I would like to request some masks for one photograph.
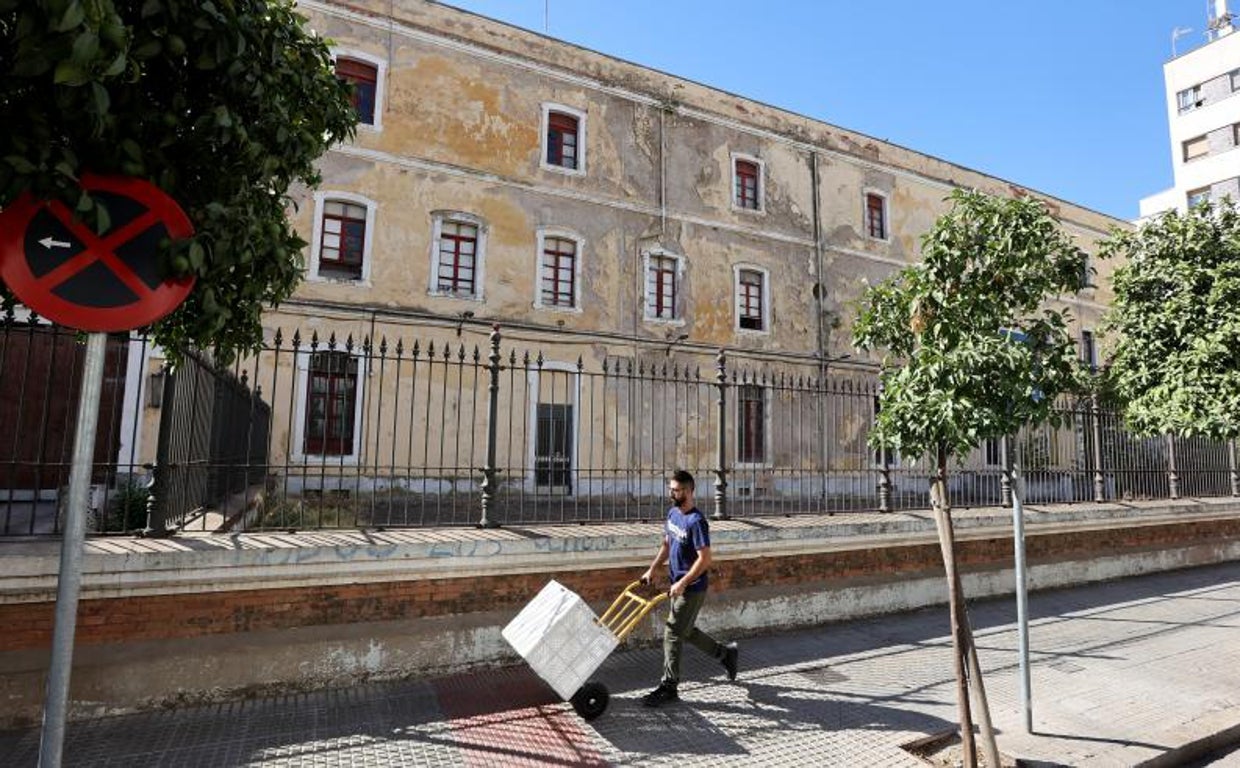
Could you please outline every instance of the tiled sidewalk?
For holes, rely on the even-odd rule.
[[[430,680],[396,682],[249,702],[71,723],[65,748],[66,764],[100,766],[499,766],[652,765],[921,766],[900,744],[950,728],[956,713],[946,607],[800,631],[742,639],[742,673],[735,684],[727,683],[716,663],[689,651],[681,702],[656,711],[642,707],[637,698],[656,682],[660,660],[657,648],[614,653],[597,675],[613,692],[608,713],[587,725],[523,666]],[[1014,602],[1008,599],[976,603],[971,609],[1001,751],[1038,766],[1128,766],[1177,758],[1176,749],[1240,723],[1240,563],[1234,563],[1031,595],[1033,668],[1034,734],[1023,733],[1018,690]],[[34,766],[37,758],[38,732],[0,734],[0,765]]]

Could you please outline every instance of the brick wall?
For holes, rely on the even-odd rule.
[[[437,578],[407,578],[379,582],[309,587],[257,589],[86,599],[80,603],[76,638],[79,645],[98,645],[330,625],[463,615],[492,611],[516,613],[552,576],[596,605],[606,605],[623,586],[640,574],[641,567],[597,567],[567,571]],[[802,589],[820,583],[845,584],[852,580],[934,574],[943,571],[937,544],[913,544],[748,558],[740,545],[720,552],[711,578],[714,591],[797,586]],[[1181,547],[1240,538],[1240,519],[1229,518],[1127,527],[1098,528],[1028,536],[1027,551],[1030,564],[1118,555],[1126,552]],[[51,644],[54,603],[48,602],[0,604],[0,652],[45,648]],[[1010,567],[1013,541],[1007,536],[972,538],[958,531],[958,557],[965,571]]]

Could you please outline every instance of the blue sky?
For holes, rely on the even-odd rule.
[[[1193,28],[1176,43],[1180,54],[1204,42],[1206,0],[1047,0],[1020,3],[973,0],[628,0],[549,0],[549,35],[914,149],[1125,219],[1136,217],[1139,199],[1172,186],[1162,67],[1171,54],[1171,33],[1177,26]],[[451,0],[452,5],[542,33],[544,26],[544,0]]]

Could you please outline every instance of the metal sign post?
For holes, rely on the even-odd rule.
[[[38,766],[42,768],[57,768],[61,765],[78,603],[81,580],[81,562],[85,531],[85,523],[108,334],[91,332],[88,337],[78,409],[61,551],[51,660],[46,692]]]
[[[1029,655],[1027,579],[1023,505],[1024,483],[1020,470],[1020,457],[1014,449],[1011,464],[1011,483],[1013,514],[1018,634],[1018,644],[1020,679],[1020,687],[1024,728],[1026,733],[1032,733],[1031,685]],[[1006,437],[1003,443],[1009,443]]]

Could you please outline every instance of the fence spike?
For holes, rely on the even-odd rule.
[[[354,348],[354,340],[351,332],[346,338],[345,350],[351,353]]]
[[[415,359],[419,357],[421,351],[420,347],[420,343],[418,339],[415,339],[411,351],[411,357]]]
[[[667,378],[668,372],[667,361],[665,360],[662,365],[661,374],[662,378]],[[652,376],[654,372],[652,369]]]
[[[385,358],[387,351],[387,344],[386,337],[384,334],[381,338],[379,348],[380,356]]]
[[[457,355],[458,362],[463,362],[466,356],[466,352],[465,347],[463,343],[461,343],[458,350]]]
[[[283,340],[282,329],[277,326],[274,337],[273,341],[274,345],[277,349],[282,345]]]
[[[540,349],[536,358],[536,367],[541,370],[545,362],[543,354]]]
[[[433,359],[435,356],[434,340],[428,343],[427,352],[428,359],[434,360]]]
[[[605,355],[602,362],[601,367],[602,375],[607,376],[608,374],[608,359],[606,355]]]
[[[637,371],[639,377],[644,375],[645,370],[644,365],[644,361],[640,360],[638,362],[638,373]]]
[[[523,351],[522,362],[523,368],[528,369],[530,362],[530,358],[528,349]]]
[[[577,360],[577,370],[579,374],[583,371],[584,366],[583,365],[583,359],[580,354]]]
[[[403,345],[403,339],[399,337],[398,338],[395,349],[397,359],[400,359],[403,355],[404,348]]]
[[[242,369],[240,377],[240,383],[248,389],[248,369]]]
[[[442,357],[445,363],[450,361],[451,356],[451,352],[450,343],[444,342],[442,350]]]
[[[626,360],[626,365],[627,375],[631,376],[633,373],[633,363],[635,362],[630,358]]]
[[[315,351],[319,345],[319,340],[317,330],[313,330],[312,333],[310,343],[310,347],[312,351]]]
[[[479,348],[476,343],[473,348],[472,359],[474,364],[477,365],[480,361],[481,357]]]
[[[511,366],[515,367],[517,360],[516,352],[513,348],[510,352],[510,356],[509,361]]]

